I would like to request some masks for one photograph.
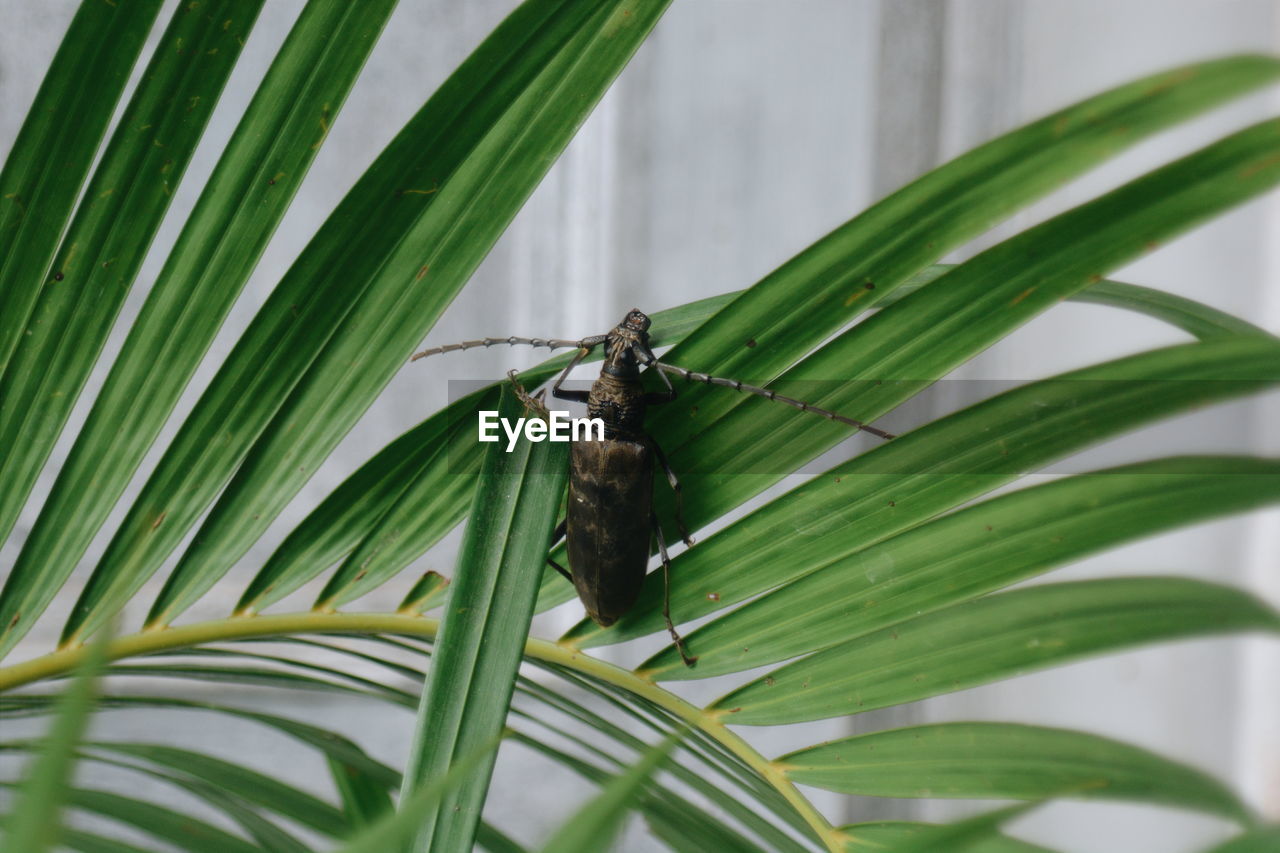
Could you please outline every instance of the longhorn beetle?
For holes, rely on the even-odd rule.
[[[669,402],[677,396],[666,374],[765,397],[852,426],[888,440],[894,436],[870,425],[740,381],[712,376],[659,361],[650,348],[649,336],[650,318],[634,307],[610,333],[576,340],[513,337],[481,339],[427,349],[412,356],[411,362],[435,354],[503,344],[579,349],[551,387],[553,397],[587,404],[589,416],[604,421],[604,441],[577,440],[572,443],[567,514],[554,533],[551,545],[567,538],[568,570],[548,558],[548,563],[573,584],[590,618],[604,628],[612,624],[634,605],[647,573],[651,534],[657,544],[664,575],[663,615],[668,630],[685,664],[692,667],[697,659],[689,656],[670,616],[669,561],[663,533],[651,503],[655,460],[676,495],[676,524],[685,545],[692,545],[682,514],[680,482],[659,446],[643,429],[647,406]],[[604,345],[603,368],[589,391],[563,389],[562,385],[572,370],[598,346]],[[640,379],[640,367],[655,368],[666,389],[645,392]],[[525,394],[512,371],[508,374],[526,405],[533,406],[541,402]]]

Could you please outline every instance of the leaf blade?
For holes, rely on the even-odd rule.
[[[224,0],[214,0],[209,8],[179,6],[108,144],[54,258],[52,282],[41,291],[27,321],[24,334],[0,380],[0,442],[7,450],[0,458],[0,479],[7,485],[0,493],[0,534],[8,535],[63,427],[133,283],[158,228],[262,4],[262,0],[237,4]]]
[[[623,821],[646,782],[669,756],[679,740],[679,734],[669,737],[643,754],[640,760],[607,783],[597,797],[588,802],[558,829],[543,848],[543,853],[596,853],[609,848],[622,827]]]
[[[69,784],[74,769],[77,749],[87,727],[98,689],[97,681],[106,660],[107,646],[105,640],[94,643],[84,658],[75,678],[57,702],[57,711],[42,750],[32,761],[25,779],[18,789],[18,802],[6,834],[12,849],[40,853],[52,849],[59,843],[62,826],[59,813],[70,798]]]
[[[1232,457],[1173,457],[1072,476],[994,498],[917,527],[826,566],[710,622],[684,637],[691,654],[699,656],[698,667],[687,674],[672,646],[649,659],[637,670],[661,681],[733,672],[816,650],[895,623],[907,617],[988,592],[1107,547],[1157,532],[1280,500],[1280,461]]]
[[[1221,341],[1165,348],[1102,363],[1016,388],[937,420],[826,471],[676,556],[671,567],[671,606],[677,622],[696,618],[786,583],[904,531],[1075,451],[1167,416],[1273,386],[1280,377],[1280,348],[1274,341]],[[664,627],[654,614],[661,592],[655,584],[645,589],[634,611],[606,630],[583,622],[563,638],[585,648],[653,633]]]
[[[398,371],[501,234],[589,112],[659,18],[670,0],[606,0],[600,3],[567,4],[568,13],[590,12],[582,27],[568,35],[560,52],[550,58],[532,83],[452,173],[428,190],[431,203],[343,318],[260,435],[169,578],[147,621],[161,626],[205,592],[250,547]]]
[[[887,821],[843,826],[840,831],[852,837],[846,842],[846,853],[882,853],[891,845],[935,828],[936,825],[895,821]],[[1052,853],[1045,848],[1006,837],[997,837],[986,841],[971,849],[971,853]]]
[[[0,624],[7,625],[14,613],[39,614],[76,566],[155,439],[261,255],[324,140],[324,131],[339,111],[395,2],[380,0],[356,6],[313,1],[305,7],[270,66],[209,179],[134,324],[14,566],[0,602]],[[0,641],[0,656],[13,637]],[[16,626],[20,635],[28,619]]]
[[[215,755],[165,744],[135,741],[117,742],[90,741],[84,745],[89,749],[132,758],[196,782],[205,783],[220,792],[257,805],[332,837],[343,835],[348,827],[339,811],[327,802],[276,777],[221,758]]]
[[[1028,849],[1000,836],[1000,829],[1003,823],[1021,816],[1042,803],[1034,802],[1015,805],[971,816],[946,825],[934,826],[915,825],[916,832],[905,833],[885,846],[885,853],[927,853],[938,850],[946,850],[952,853],[988,853],[994,849]],[[851,846],[847,850],[856,849]]]
[[[1115,740],[1069,730],[995,723],[952,723],[899,729],[848,738],[794,752],[777,760],[791,780],[845,793],[895,797],[1038,799],[1072,789],[1081,798],[1132,800],[1190,808],[1240,820],[1248,814],[1244,806],[1222,783],[1200,771]]]
[[[669,355],[674,363],[745,379],[768,380],[861,311],[875,304],[913,273],[983,231],[1025,203],[1153,133],[1249,89],[1272,82],[1278,66],[1265,56],[1240,56],[1177,68],[1109,90],[1010,132],[937,169],[880,202],[801,253],[744,294],[699,331],[700,335]],[[696,405],[702,424],[742,403],[694,389],[687,396],[688,405],[659,416],[671,442],[683,445],[700,426],[675,426]],[[745,350],[741,343],[749,337],[768,345]]]
[[[775,385],[780,392],[869,422],[894,408],[1046,309],[1171,237],[1269,188],[1280,179],[1280,120],[1269,120],[1231,135],[986,250],[930,284],[847,331],[782,376]],[[666,445],[674,468],[685,475],[685,516],[693,527],[724,512],[842,440],[853,428],[814,417],[802,418],[783,408],[762,401],[740,404],[699,437],[682,446]],[[686,425],[704,418],[701,410],[691,418],[685,394],[663,418],[681,415]],[[788,441],[779,443],[775,436],[784,429]]]
[[[476,409],[496,406],[497,383],[455,402],[389,443],[340,485],[290,533],[250,583],[237,606],[237,614],[254,614],[313,578],[337,560],[346,560],[332,576],[316,605],[321,609],[335,608],[367,592],[408,565],[457,524],[470,504],[470,492],[456,492],[459,471],[478,464],[482,449],[477,442],[460,442],[441,455],[438,449],[451,424],[474,423]],[[713,297],[654,313],[655,345],[665,346],[678,342],[728,301],[730,295]],[[557,374],[568,362],[569,356],[560,356],[521,373],[521,381],[531,388]],[[438,504],[445,495],[448,499],[435,515],[426,508]]]
[[[89,173],[96,153],[161,6],[160,0],[150,0],[114,6],[83,0],[57,50],[0,173],[0,288],[0,374],[3,374],[43,285],[62,233],[75,209],[76,198]],[[76,115],[76,121],[65,121],[67,115]]]
[[[710,709],[726,712],[734,724],[775,724],[833,717],[901,704],[1136,645],[1210,634],[1263,630],[1280,633],[1280,615],[1255,597],[1233,588],[1181,578],[1110,579],[1034,586],[994,595],[938,610],[821,651],[744,685],[711,704]]]
[[[271,419],[325,343],[374,278],[391,274],[383,266],[420,224],[436,194],[425,192],[468,155],[489,128],[500,123],[506,108],[591,8],[551,1],[524,4],[473,52],[384,150],[336,208],[269,297],[201,397],[118,528],[63,629],[68,644],[101,622],[101,601],[118,587],[131,595],[158,567],[239,466],[251,443]]]
[[[427,779],[445,773],[460,755],[495,737],[502,729],[513,690],[551,532],[567,478],[568,448],[565,443],[523,441],[509,453],[496,442],[487,449],[447,608],[438,637],[428,682],[424,688],[404,788],[407,796]],[[414,850],[452,851],[471,848],[492,769],[492,756],[465,779],[458,789],[445,794],[432,812],[424,816],[415,836]],[[515,419],[521,408],[514,395],[507,389],[498,405],[501,416]]]

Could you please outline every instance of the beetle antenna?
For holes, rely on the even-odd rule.
[[[535,347],[562,348],[593,348],[605,340],[606,335],[599,335],[580,340],[531,338],[514,336],[502,338],[486,338],[445,345],[426,349],[413,355],[409,361],[415,361],[429,356],[481,347],[487,348],[496,345],[527,345]]]
[[[773,390],[750,385],[740,381],[688,370],[675,365],[655,360],[649,364],[663,371],[677,375],[689,381],[730,388],[734,390],[759,396],[835,421],[847,424],[886,440],[894,439],[895,435],[868,424],[778,393]]]

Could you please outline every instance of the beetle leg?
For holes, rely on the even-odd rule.
[[[517,370],[508,371],[508,379],[512,383],[514,391],[517,397],[527,410],[531,412],[545,414],[547,409],[544,402],[545,392],[541,391],[534,395],[529,395],[519,380]]]
[[[683,496],[682,487],[666,456],[656,442],[650,437],[648,443],[671,487],[675,496],[675,517],[678,530],[685,545],[691,547],[694,543],[685,524],[683,514]]]
[[[525,386],[520,381],[520,373],[515,370],[507,370],[507,379],[516,395],[516,399],[524,404],[526,409],[536,409],[536,402],[539,398],[535,396],[529,396],[529,392],[525,391]]]
[[[638,343],[633,347],[640,362],[651,367],[659,376],[665,386],[666,391],[646,393],[644,401],[648,404],[659,404],[669,402],[675,399],[677,394],[665,372],[659,368],[657,358],[645,344]]]
[[[573,585],[573,577],[569,571],[550,558],[547,558],[547,564],[549,565],[558,572],[569,582]]]
[[[582,403],[588,402],[589,392],[581,390],[568,390],[561,387],[563,383],[574,368],[588,355],[596,344],[588,346],[584,340],[584,345],[580,347],[578,351],[556,380],[552,387],[552,397]]]
[[[670,635],[685,665],[691,668],[696,665],[697,658],[688,655],[683,639],[676,629],[670,615],[670,562],[660,525],[655,514],[651,511],[651,524],[656,539],[661,560],[664,584],[663,615]]]
[[[566,536],[567,530],[567,519],[560,522],[553,532],[549,547],[554,547]],[[572,584],[573,580],[571,573],[548,556],[547,563]]]
[[[640,362],[645,365],[653,367],[659,375],[668,391],[674,396],[675,392],[673,387],[665,372],[660,369],[657,358],[652,351],[646,344],[637,342],[634,346],[634,349]]]

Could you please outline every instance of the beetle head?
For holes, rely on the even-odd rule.
[[[633,308],[627,314],[623,321],[622,325],[631,330],[638,332],[646,332],[649,328],[651,324],[651,319],[637,308]]]

